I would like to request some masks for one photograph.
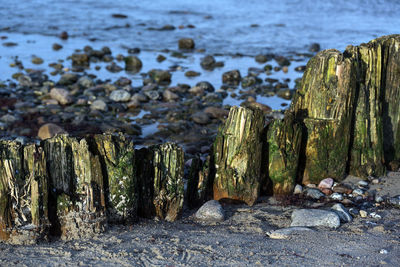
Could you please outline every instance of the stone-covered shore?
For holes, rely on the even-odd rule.
[[[121,123],[108,132],[84,117],[77,125],[79,129],[71,127],[78,114],[70,113],[70,122],[61,127],[55,124],[46,124],[37,130],[42,141],[32,141],[24,137],[3,138],[0,144],[0,199],[1,239],[13,242],[32,243],[52,235],[68,239],[89,236],[104,231],[108,224],[123,223],[132,225],[139,217],[164,219],[168,221],[175,221],[186,207],[198,207],[209,199],[239,201],[254,205],[262,195],[272,194],[290,201],[303,201],[308,198],[323,203],[342,203],[332,206],[333,211],[319,210],[299,210],[292,213],[292,226],[322,226],[336,228],[343,222],[350,222],[353,216],[381,216],[366,209],[383,205],[399,207],[399,196],[381,196],[368,187],[379,183],[387,168],[398,171],[400,158],[397,154],[398,138],[400,81],[397,75],[400,66],[399,51],[400,36],[394,35],[382,37],[357,47],[348,47],[344,53],[333,50],[322,51],[310,60],[290,106],[282,119],[268,107],[248,98],[242,107],[233,107],[228,110],[217,105],[207,107],[204,111],[190,112],[192,123],[174,130],[179,134],[182,127],[196,132],[196,125],[201,125],[203,138],[191,143],[183,141],[184,147],[169,143],[135,149],[137,132],[141,129],[130,126],[126,130]],[[101,91],[108,91],[116,111],[140,105],[140,96],[156,100],[162,98],[166,103],[152,102],[148,105],[160,105],[166,111],[172,108],[181,95],[189,94],[203,96],[189,100],[190,104],[203,102],[218,103],[220,98],[210,83],[203,82],[182,92],[182,87],[159,90],[160,86],[171,81],[170,72],[161,70],[148,72],[149,80],[141,89],[142,93],[130,94],[129,79],[120,78],[112,89],[101,86]],[[47,101],[50,108],[44,110],[53,114],[69,108],[89,107],[92,117],[107,111],[111,106],[99,98],[92,102],[75,96],[86,87],[96,92],[96,87],[88,78],[66,73],[57,84],[65,87],[52,87],[49,81],[40,81],[41,73],[35,73],[40,76],[18,75],[19,83],[27,81],[27,87],[37,82],[48,89],[47,93],[36,93],[40,101]],[[223,73],[223,82],[227,85],[257,84],[257,76],[241,77],[237,70]],[[73,65],[78,68],[87,67],[92,50],[87,49],[86,53],[72,55]],[[133,56],[124,58],[126,69],[141,68],[141,61]],[[18,129],[18,119],[8,114],[3,116],[10,130]],[[351,186],[343,180],[348,173],[366,179]],[[283,68],[291,63],[281,58],[274,58]],[[5,108],[17,104],[6,97]],[[170,115],[176,119],[185,113],[181,110]],[[218,121],[224,122],[217,132]],[[110,117],[109,126],[116,120]],[[102,57],[109,54],[103,49]],[[252,87],[256,94],[259,87]],[[125,134],[112,133],[118,130]]]

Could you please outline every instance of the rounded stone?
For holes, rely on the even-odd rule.
[[[296,186],[295,186],[293,194],[301,194],[303,190],[303,188],[300,184],[296,184]]]
[[[96,100],[91,104],[90,108],[91,110],[95,110],[106,111],[108,110],[107,104],[102,100]]]
[[[52,123],[49,123],[42,125],[39,129],[38,133],[38,137],[42,140],[46,140],[45,139],[51,138],[58,134],[63,134],[67,133],[64,129],[57,125]]]
[[[131,94],[125,90],[116,90],[112,92],[111,92],[110,96],[109,96],[111,100],[115,101],[116,102],[126,102],[130,100],[131,96]]]
[[[62,105],[67,105],[72,103],[73,102],[73,98],[71,96],[69,91],[65,89],[61,88],[52,88],[50,91],[50,96],[51,98],[56,100]]]
[[[183,38],[181,39],[180,39],[178,43],[179,49],[194,49],[195,47],[195,43],[193,39],[191,38]]]
[[[338,215],[342,223],[343,222],[348,223],[352,221],[353,219],[349,212],[347,210],[342,204],[338,203],[332,206],[332,210]]]
[[[210,121],[210,119],[208,115],[206,114],[208,113],[202,112],[196,112],[196,113],[192,115],[192,119],[195,123],[203,125],[208,124]]]
[[[312,232],[313,230],[309,228],[305,227],[287,227],[289,228],[284,228],[272,231],[273,232],[268,233],[268,236],[272,239],[287,239],[294,235],[300,235],[301,233],[308,232]]]
[[[124,58],[125,64],[125,70],[130,71],[139,72],[142,67],[142,62],[138,57],[134,56],[128,56]]]
[[[331,211],[312,209],[302,209],[293,211],[291,218],[292,222],[290,226],[303,226],[307,227],[322,226],[332,228],[338,228],[340,225],[340,218],[335,212]]]
[[[309,197],[313,199],[319,199],[326,196],[324,195],[326,194],[324,194],[319,190],[315,188],[308,188],[305,190],[305,194],[308,198]]]
[[[197,220],[213,222],[217,222],[224,221],[225,217],[225,213],[222,207],[218,201],[214,200],[210,200],[201,206],[197,212],[195,213],[195,217]]]

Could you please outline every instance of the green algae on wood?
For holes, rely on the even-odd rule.
[[[300,176],[303,175],[303,184],[311,183],[317,183],[326,177],[331,177],[337,180],[342,180],[345,176],[346,168],[348,160],[348,154],[350,143],[351,126],[356,92],[356,70],[352,58],[335,50],[326,50],[319,53],[309,61],[305,72],[302,79],[301,85],[294,98],[291,105],[290,110],[298,121],[303,122],[306,128],[305,131],[303,155],[299,155],[301,160],[300,165],[302,166]]]
[[[214,153],[216,174],[213,187],[214,199],[219,200],[225,198],[243,201],[249,205],[253,205],[258,198],[260,186],[260,173],[261,165],[262,143],[261,136],[264,125],[264,117],[262,111],[255,109],[253,110],[240,107],[232,107],[225,123],[219,130],[217,137],[214,144]]]
[[[184,198],[184,185],[183,181],[184,161],[184,152],[178,145],[170,143],[160,145],[156,145],[148,148],[144,148],[138,151],[138,155],[136,159],[136,163],[138,182],[139,214],[145,217],[151,217],[156,216],[161,219],[172,221],[176,220],[182,211]]]
[[[301,124],[297,123],[290,114],[287,114],[283,120],[274,120],[268,125],[267,132],[267,150],[263,153],[267,153],[268,163],[268,179],[270,179],[272,183],[272,191],[274,195],[288,195],[292,193],[296,182],[301,145],[303,130]]]
[[[136,175],[136,171],[134,166],[135,158],[135,152],[133,142],[121,134],[117,135],[104,134],[102,135],[94,135],[94,140],[96,152],[102,164],[102,168],[104,169],[105,178],[108,182],[108,205],[107,210],[110,221],[115,222],[122,220],[132,221],[136,220],[137,214]]]

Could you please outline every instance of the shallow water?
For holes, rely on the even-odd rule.
[[[166,48],[176,48],[177,40],[182,37],[191,37],[195,39],[198,48],[205,48],[210,53],[241,53],[254,55],[263,52],[283,52],[304,50],[311,42],[319,42],[323,49],[330,48],[344,49],[347,44],[357,44],[368,41],[382,35],[398,33],[400,1],[392,0],[327,0],[323,1],[307,0],[251,0],[247,1],[233,0],[213,0],[193,1],[181,0],[165,1],[161,0],[141,1],[115,0],[111,2],[104,0],[68,0],[64,1],[36,0],[26,1],[2,0],[0,7],[0,32],[7,32],[56,36],[62,31],[67,31],[72,37],[122,43],[126,45],[143,49],[158,50]],[[161,31],[147,30],[151,28],[160,28],[167,24],[174,25],[177,29],[173,31]],[[111,14],[125,14],[127,18],[113,18]],[[177,28],[181,25],[185,26],[184,30]],[[187,28],[190,23],[196,28]]]
[[[308,0],[273,0],[269,1],[255,0],[246,1],[232,0],[213,1],[209,0],[195,2],[182,0],[166,1],[159,0],[141,1],[113,0],[112,4],[104,0],[73,0],[61,1],[39,0],[24,1],[2,0],[0,7],[0,35],[7,38],[0,41],[0,82],[8,79],[19,69],[7,67],[17,58],[23,62],[25,68],[44,69],[49,74],[51,70],[46,65],[61,59],[64,67],[69,68],[71,63],[66,59],[77,49],[89,45],[96,49],[106,46],[110,47],[114,55],[119,54],[127,55],[127,48],[139,47],[142,51],[138,56],[143,62],[142,73],[154,68],[167,69],[174,68],[171,85],[186,83],[192,86],[201,81],[210,81],[217,90],[222,85],[221,76],[223,72],[234,69],[239,69],[243,77],[247,74],[249,67],[264,67],[256,62],[252,56],[262,53],[274,53],[294,56],[297,61],[291,63],[288,73],[274,72],[269,77],[281,80],[290,79],[289,86],[293,90],[295,79],[301,77],[301,73],[295,72],[294,68],[299,65],[304,65],[308,59],[296,57],[296,53],[306,53],[311,43],[315,42],[320,43],[322,49],[335,48],[342,50],[349,44],[358,44],[382,35],[396,33],[400,20],[398,13],[400,6],[400,1],[382,0],[378,1],[360,0],[351,1],[339,0],[314,1]],[[132,79],[132,86],[142,86],[142,75],[123,72],[111,73],[105,70],[106,63],[95,63],[87,73],[93,74],[103,81],[107,79],[114,80],[122,76]],[[183,37],[191,37],[196,41],[196,49],[205,49],[203,53],[186,53],[187,59],[172,58],[164,49],[177,50],[177,40]],[[201,70],[200,59],[206,54],[215,54],[217,61],[224,61],[225,66],[211,71]],[[256,100],[269,105],[275,110],[290,102],[276,97],[260,97]],[[183,75],[189,69],[201,72],[200,77],[188,78]],[[30,62],[33,55],[43,58],[44,64],[37,66]],[[242,101],[228,96],[223,104],[238,105]],[[68,40],[62,40],[57,37],[63,31],[67,31],[70,36]],[[59,51],[52,51],[52,43],[60,43],[64,47]],[[161,63],[156,62],[157,54],[164,54],[168,59]],[[176,29],[169,31],[159,31],[164,25],[173,25]],[[16,42],[18,46],[8,47],[1,45],[7,42]],[[123,14],[127,18],[115,18],[111,14]],[[96,65],[102,68],[98,71],[94,69]],[[236,57],[237,52],[246,56]],[[50,78],[57,81],[58,75]],[[261,78],[266,78],[264,73]]]

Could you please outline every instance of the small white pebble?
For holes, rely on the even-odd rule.
[[[382,254],[388,254],[388,251],[385,249],[381,249],[379,253]]]
[[[368,214],[366,211],[362,210],[360,210],[359,213],[362,218],[366,218]]]
[[[372,212],[371,214],[370,212],[370,217],[377,219],[381,219],[382,218],[381,215],[377,214],[376,212]]]
[[[331,199],[341,201],[343,200],[343,195],[339,193],[336,192],[330,195],[330,197]]]
[[[368,186],[368,182],[361,180],[363,181],[359,181],[358,184],[360,186],[364,187]]]

